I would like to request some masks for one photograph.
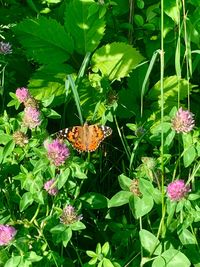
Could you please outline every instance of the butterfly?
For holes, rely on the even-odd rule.
[[[57,133],[57,137],[61,139],[67,139],[78,152],[91,152],[96,150],[99,146],[102,141],[107,137],[112,134],[112,130],[110,127],[96,124],[90,125],[89,126],[86,122],[83,126],[76,126],[68,128],[61,130]]]

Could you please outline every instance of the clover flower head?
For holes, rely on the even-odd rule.
[[[40,115],[40,111],[35,108],[30,107],[26,107],[24,110],[24,115],[23,122],[25,126],[31,129],[32,129],[40,125],[41,124]]]
[[[55,179],[50,179],[52,180],[48,180],[44,185],[44,189],[51,195],[54,196],[58,194],[58,189],[55,184],[54,187],[53,184],[55,183]]]
[[[20,147],[24,147],[28,142],[28,138],[25,133],[24,133],[20,131],[17,131],[13,133],[13,138],[16,144],[20,146]]]
[[[66,225],[72,224],[83,219],[82,215],[77,215],[77,213],[74,207],[70,205],[67,205],[63,210],[63,212],[60,218],[60,222],[64,224],[68,224]]]
[[[155,169],[156,165],[156,160],[154,158],[150,157],[142,157],[141,159],[144,165],[148,168],[152,170]]]
[[[1,41],[0,44],[0,54],[5,54],[3,55],[7,54],[11,54],[12,52],[11,46],[9,42],[5,42]]]
[[[69,150],[64,143],[62,143],[59,139],[55,139],[50,143],[45,142],[44,145],[47,150],[48,156],[48,158],[52,161],[55,166],[59,166],[62,165],[69,156],[70,155],[70,151]]]
[[[0,246],[6,245],[13,239],[16,234],[17,231],[16,230],[14,227],[7,225],[0,225]]]
[[[27,101],[30,96],[30,94],[27,88],[23,87],[19,88],[17,88],[16,93],[16,95],[18,99],[20,102],[21,103],[25,103],[23,102]]]
[[[167,193],[169,198],[173,201],[178,201],[185,197],[190,190],[190,186],[185,184],[184,180],[180,179],[170,183],[167,188]]]
[[[195,122],[193,118],[194,116],[194,114],[187,110],[183,110],[181,106],[177,112],[175,116],[172,120],[172,128],[178,133],[187,133],[191,131],[194,127],[195,126]]]

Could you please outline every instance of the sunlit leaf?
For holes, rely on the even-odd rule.
[[[92,61],[92,68],[94,72],[98,72],[99,71],[101,72],[103,76],[107,77],[110,81],[119,80],[124,77],[128,76],[128,75],[132,69],[136,67],[144,58],[137,50],[130,45],[124,43],[120,43],[114,42],[115,43],[108,44],[100,48],[93,54]]]
[[[100,18],[99,15],[100,6],[92,0],[73,0],[68,4],[66,5],[65,20],[65,27],[69,33],[70,33],[74,40],[75,50],[79,53],[85,55],[86,52],[92,52],[98,45],[103,36],[105,28],[105,22],[103,17]],[[91,5],[93,8],[93,12],[91,12]]]
[[[73,50],[73,44],[72,40],[69,36],[65,31],[64,27],[59,24],[56,20],[40,16],[38,19],[26,19],[17,25],[14,29],[14,31],[19,40],[26,49],[28,56],[39,62],[43,64],[47,64],[59,62],[61,63],[66,61],[69,57]]]

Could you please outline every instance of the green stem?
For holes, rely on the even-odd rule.
[[[82,267],[83,265],[83,264],[77,249],[76,248],[73,244],[71,240],[70,243],[74,250],[81,265]]]
[[[30,222],[32,225],[33,222],[36,218],[40,210],[40,204],[39,204],[35,213]]]
[[[161,125],[163,125],[164,119],[164,0],[161,0],[161,41],[160,60],[160,78],[161,96]],[[164,181],[164,133],[163,128],[162,126],[161,135],[161,163],[162,177],[161,181],[162,199],[162,221],[161,219],[162,225],[162,229],[164,235],[165,229],[164,221],[165,211],[165,200]]]
[[[128,159],[130,160],[131,154],[130,156],[130,152],[127,148],[123,138],[121,132],[119,128],[118,122],[116,118],[116,116],[114,116],[114,118],[117,128],[118,133],[120,138],[125,151]]]

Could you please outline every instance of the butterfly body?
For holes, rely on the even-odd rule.
[[[100,144],[107,136],[111,135],[112,131],[111,127],[100,125],[95,124],[93,125],[89,125],[86,123],[82,126],[76,126],[69,128],[64,129],[60,131],[59,130],[58,137],[62,139],[67,139],[77,151],[82,152],[90,152],[94,151],[98,148]]]

